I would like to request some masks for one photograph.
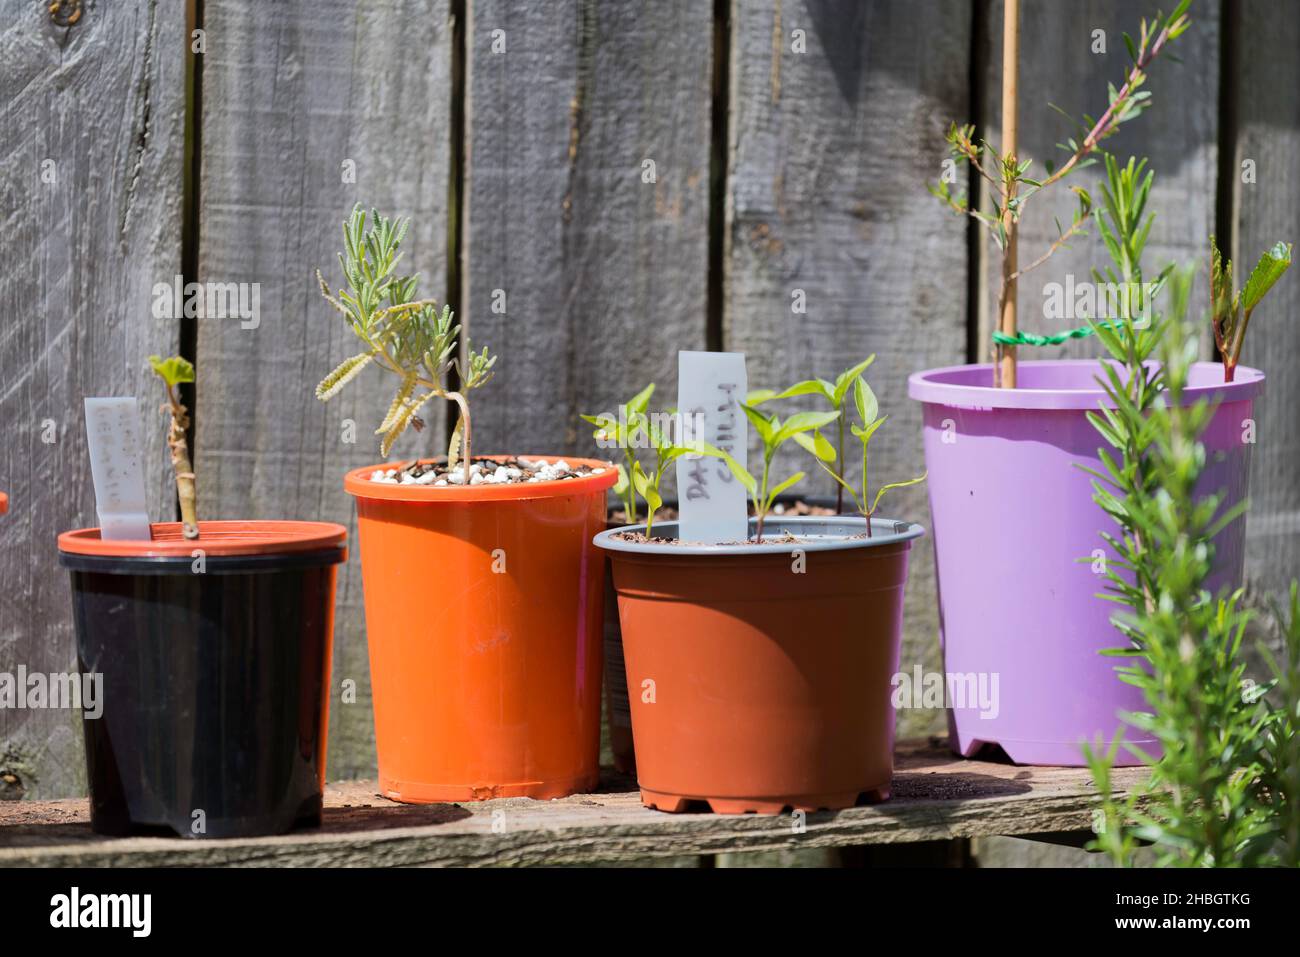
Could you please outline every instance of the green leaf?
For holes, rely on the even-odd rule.
[[[163,360],[159,355],[153,355],[148,358],[153,371],[161,377],[169,387],[174,387],[182,383],[190,383],[195,381],[195,374],[193,365],[187,360],[179,356],[173,356]]]
[[[836,411],[807,411],[796,413],[780,425],[779,430],[770,444],[774,447],[778,447],[791,437],[799,433],[815,429],[819,429],[840,417],[840,413]]]
[[[765,396],[762,401],[781,400],[809,394],[819,395],[834,405],[833,392],[834,388],[832,384],[822,379],[812,379],[800,382],[793,385],[781,392]],[[760,394],[770,392],[770,390],[758,390]]]
[[[749,420],[754,426],[765,446],[772,445],[776,432],[776,421],[775,416],[768,415],[754,408],[746,403],[740,402],[739,404]]]
[[[834,407],[838,409],[842,403],[849,388],[866,369],[875,361],[876,355],[872,354],[866,359],[843,373],[838,377],[834,386],[831,402]]]
[[[726,463],[733,476],[743,485],[751,497],[756,496],[758,483],[756,479],[728,453],[723,450],[718,449],[719,455]]]
[[[672,450],[680,454],[697,454],[720,458],[726,458],[729,453],[703,440],[696,440],[680,447],[674,446]]]
[[[818,431],[811,436],[806,433],[799,433],[791,436],[798,444],[822,462],[833,462],[836,458],[836,452],[834,446]]]
[[[649,401],[655,390],[655,384],[651,383],[626,404],[629,413],[633,412],[645,414],[648,408]]]
[[[631,479],[634,489],[642,498],[646,498],[646,491],[648,487],[648,477],[644,471],[639,461],[634,460],[632,464],[632,472]]]
[[[414,391],[417,383],[415,375],[409,375],[403,379],[376,434],[383,434],[389,431],[397,421]]]
[[[1241,302],[1243,310],[1250,313],[1263,297],[1273,286],[1291,264],[1292,254],[1292,244],[1279,242],[1271,249],[1265,252],[1251,274],[1242,292]]]
[[[805,473],[800,471],[777,485],[769,493],[767,499],[766,508],[770,508],[771,504],[779,494],[795,485],[805,477]]]
[[[671,437],[663,432],[650,418],[643,414],[638,414],[638,425],[649,437],[652,445],[661,457],[669,453],[673,447]]]
[[[416,413],[428,400],[434,397],[434,393],[428,392],[417,401],[407,404],[384,437],[381,443],[381,455],[387,457],[394,443],[410,424]]]
[[[894,489],[912,486],[925,481],[928,475],[928,470],[920,476],[910,480],[883,485],[878,491],[873,503],[871,511],[874,514],[884,493],[889,490]]]
[[[616,429],[619,421],[609,414],[590,415],[580,414],[579,418],[597,427],[598,432],[604,432],[612,428]]]
[[[327,401],[339,392],[348,383],[353,379],[373,360],[376,353],[372,351],[353,356],[341,363],[317,385],[315,392],[316,397],[322,401]],[[177,381],[193,381],[193,368],[186,363],[189,368],[189,378]],[[155,362],[154,369],[166,379],[166,375]],[[158,357],[151,357],[152,363]],[[168,363],[176,361],[172,359]]]
[[[855,382],[855,404],[858,416],[863,426],[868,426],[877,418],[879,411],[879,403],[874,393],[864,379],[860,377]]]
[[[663,500],[658,489],[658,481],[646,483],[645,490],[642,495],[646,502],[651,514],[663,506]]]
[[[861,440],[864,445],[868,444],[873,434],[888,420],[888,415],[879,418],[872,422],[865,428],[860,428],[855,424],[851,426],[851,431],[853,435]]]
[[[833,469],[824,462],[819,462],[820,467],[840,485],[849,492],[854,501],[858,502],[858,494],[856,489]]]

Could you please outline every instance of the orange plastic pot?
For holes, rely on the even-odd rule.
[[[841,517],[803,517],[767,521],[764,545],[713,546],[627,542],[608,530],[595,539],[612,557],[631,701],[638,783],[645,805],[674,813],[703,801],[716,812],[777,814],[787,807],[808,810],[850,807],[862,799],[884,800],[890,793],[894,728],[891,682],[898,663],[904,589],[911,542],[924,533],[920,526],[875,519],[872,538],[866,538],[864,520]],[[655,527],[665,538],[677,535],[676,523]],[[797,544],[778,541],[787,531],[801,539]]]
[[[606,469],[602,474],[551,482],[439,487],[375,483],[368,478],[380,465],[353,470],[345,478],[345,490],[356,497],[380,783],[382,794],[402,802],[464,801],[513,796],[548,798],[593,789],[598,780],[604,563],[591,538],[604,527],[606,491],[618,477],[610,463],[565,457],[571,465]]]
[[[8,497],[6,493],[0,492],[0,515],[6,514],[8,507]]]

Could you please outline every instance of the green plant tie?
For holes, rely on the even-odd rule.
[[[1015,335],[1008,335],[999,331],[993,333],[994,344],[1017,346],[1021,345],[1040,346],[1059,345],[1071,339],[1080,339],[1093,335],[1095,331],[1093,326],[1089,325],[1048,335],[1039,335],[1022,331],[1018,331]],[[1099,324],[1108,328],[1124,327],[1125,320],[1108,320]],[[1149,324],[1149,320],[1139,320],[1132,323],[1133,328],[1138,329],[1146,328]]]

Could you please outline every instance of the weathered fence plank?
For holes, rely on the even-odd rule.
[[[10,512],[0,522],[0,670],[12,673],[21,665],[33,672],[76,671],[67,575],[57,568],[56,536],[60,531],[97,524],[86,452],[82,398],[99,395],[140,396],[150,511],[155,518],[175,518],[175,493],[169,482],[162,423],[155,412],[160,396],[146,356],[176,351],[180,324],[152,314],[152,287],[180,273],[185,54],[184,5],[124,0],[113,4],[83,5],[76,24],[59,26],[43,3],[7,3],[0,35],[0,86],[6,103],[0,114],[0,207],[3,211],[5,264],[0,276],[0,429],[0,488],[11,495]],[[0,758],[12,748],[37,780],[21,782],[29,796],[81,793],[85,779],[79,715],[69,710],[20,710],[0,708]]]
[[[968,3],[785,3],[739,0],[732,29],[730,145],[723,346],[749,353],[750,385],[781,388],[812,375],[831,377],[872,352],[878,356],[867,376],[891,421],[872,441],[872,485],[921,475],[920,409],[906,397],[906,377],[914,370],[963,362],[966,338],[966,235],[925,192],[926,183],[938,176],[945,153],[942,136],[949,120],[966,114],[971,15]],[[931,546],[925,538],[913,552],[902,662],[930,667],[938,662],[935,590]],[[924,486],[893,493],[882,509],[887,515],[929,523]],[[902,734],[925,730],[941,717],[932,712],[899,714]],[[830,481],[813,467],[805,489],[831,493]],[[805,456],[788,460],[782,475],[809,468]]]
[[[1156,175],[1147,209],[1156,214],[1143,263],[1152,275],[1169,262],[1202,264],[1214,226],[1217,166],[1220,6],[1213,3],[1196,3],[1191,12],[1193,27],[1167,49],[1184,61],[1178,64],[1164,54],[1150,68],[1151,109],[1107,140],[1104,147],[1124,163],[1130,155],[1147,158]],[[1050,106],[1055,105],[1073,118],[1101,115],[1107,103],[1107,82],[1120,87],[1130,61],[1123,39],[1125,30],[1135,37],[1140,19],[1174,7],[1158,0],[1080,0],[1067,4],[1045,0],[1022,0],[1019,135],[1021,159],[1032,158],[1038,175],[1045,160],[1060,163],[1067,154],[1056,146],[1070,136],[1080,138],[1070,121]],[[1111,263],[1094,226],[1086,237],[1078,238],[1037,269],[1021,277],[1018,290],[1020,329],[1036,333],[1053,333],[1083,325],[1085,317],[1049,318],[1045,316],[1046,286],[1073,276],[1076,282],[1091,282],[1091,269]],[[1022,267],[1036,260],[1058,236],[1055,220],[1067,227],[1078,203],[1068,186],[1084,186],[1100,204],[1104,168],[1098,162],[1030,200],[1020,227],[1019,262]],[[1002,3],[994,3],[983,40],[991,49],[985,105],[990,143],[1000,144]],[[990,316],[996,314],[998,252],[989,240],[982,244],[986,297],[981,306],[978,357],[985,362],[992,353]],[[1021,359],[1088,358],[1101,354],[1095,339],[1087,338],[1060,346],[1020,348]],[[1207,284],[1200,280],[1194,293],[1192,311],[1199,314],[1208,301]]]
[[[326,406],[314,400],[313,387],[333,365],[358,351],[352,332],[320,296],[313,270],[320,266],[333,287],[338,285],[342,222],[355,201],[413,218],[402,268],[421,271],[424,296],[445,296],[451,89],[451,29],[447,0],[386,0],[362,5],[334,0],[297,11],[249,0],[206,3],[207,52],[203,56],[200,281],[260,283],[261,321],[254,329],[235,319],[198,320],[197,464],[201,513],[210,517],[322,519],[346,523],[355,535],[354,506],[341,487],[345,470],[379,460],[378,437],[372,436],[397,384],[377,370],[370,370]],[[373,738],[359,560],[355,546],[339,581],[330,734],[330,776],[371,773]],[[431,431],[405,436],[393,457],[436,449],[443,417],[430,414]],[[345,680],[356,681],[356,703],[341,703],[338,691]]]
[[[675,405],[677,350],[704,347],[707,270],[712,28],[711,4],[679,0],[655,5],[603,4],[582,0],[523,5],[497,0],[474,0],[468,28],[464,237],[466,317],[472,339],[499,354],[498,377],[475,396],[477,450],[527,453],[559,450],[598,454],[577,413],[611,410],[649,381],[657,382],[663,406]]]
[[[1233,253],[1239,283],[1243,281],[1261,253],[1278,241],[1300,243],[1300,104],[1300,12],[1295,7],[1250,0],[1240,6],[1240,68],[1237,103],[1239,126],[1233,170],[1239,215]],[[1256,403],[1257,434],[1251,486],[1252,508],[1248,515],[1247,578],[1257,603],[1267,605],[1267,597],[1282,598],[1291,580],[1300,576],[1300,437],[1294,425],[1300,397],[1300,270],[1294,266],[1271,292],[1251,323],[1243,356],[1245,364],[1262,368],[1267,374],[1264,397]]]

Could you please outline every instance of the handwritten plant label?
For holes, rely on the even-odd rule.
[[[698,352],[683,351],[679,353],[679,383],[678,404],[683,444],[702,440],[729,452],[739,464],[747,466],[747,420],[738,404],[748,393],[744,353]],[[747,493],[722,459],[687,454],[677,460],[677,484],[679,492],[679,536],[681,540],[714,543],[744,541],[748,534]]]
[[[89,453],[101,538],[105,540],[151,539],[151,529],[147,512],[144,477],[139,451],[139,415],[136,397],[100,397],[84,399]]]

